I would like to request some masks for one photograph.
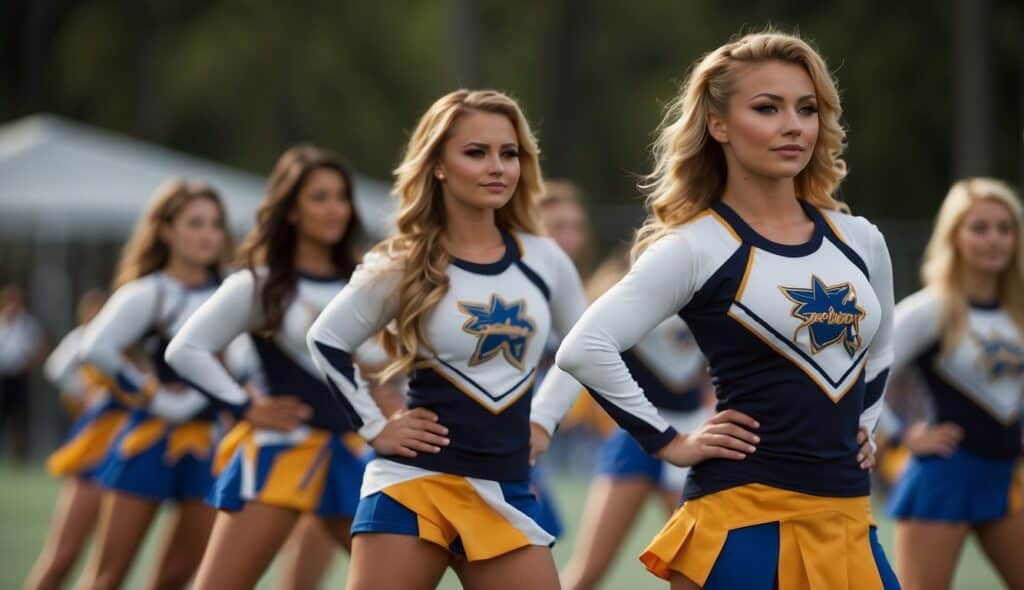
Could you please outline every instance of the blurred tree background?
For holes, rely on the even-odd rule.
[[[1024,104],[1024,4],[1018,0],[811,1],[541,0],[498,2],[466,0],[314,1],[271,2],[267,0],[6,0],[3,9],[0,122],[39,111],[49,111],[265,174],[282,148],[301,139],[323,144],[345,155],[365,174],[386,179],[417,116],[439,95],[458,86],[495,87],[520,98],[540,137],[547,177],[570,177],[581,185],[605,243],[626,237],[640,217],[635,178],[649,168],[647,149],[664,103],[671,99],[691,62],[737,33],[758,30],[768,24],[802,33],[819,47],[839,80],[849,135],[849,176],[841,192],[857,213],[893,220],[930,218],[953,178],[969,174],[992,174],[1019,185],[1024,174],[1022,139]]]

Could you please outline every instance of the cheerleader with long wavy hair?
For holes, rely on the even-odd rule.
[[[666,114],[654,147],[654,170],[643,184],[651,216],[638,233],[634,246],[635,262],[626,276],[592,305],[563,342],[555,362],[578,378],[621,426],[649,453],[676,465],[691,467],[683,492],[683,502],[640,558],[651,572],[671,582],[673,588],[895,588],[899,586],[878,543],[869,498],[873,454],[869,438],[882,408],[882,395],[892,357],[892,280],[889,253],[879,229],[833,197],[845,173],[839,93],[823,59],[808,43],[793,35],[772,32],[747,35],[718,48],[698,60]],[[655,408],[621,356],[668,318],[678,315],[686,322],[707,359],[716,393],[718,412],[701,426],[679,433]]]
[[[896,568],[906,589],[949,588],[964,541],[972,531],[1008,588],[1024,589],[1024,565],[1019,556],[1024,540],[1024,516],[1018,467],[1021,450],[1021,405],[1024,400],[1024,246],[1021,241],[1022,209],[1020,199],[1007,184],[990,178],[974,178],[955,182],[941,206],[922,266],[923,289],[900,302],[896,309],[895,367],[916,369],[930,409],[930,419],[902,426],[900,438],[913,457],[890,495],[889,510],[896,519]]]
[[[82,361],[94,365],[106,378],[106,385],[125,405],[134,406],[101,469],[100,480],[105,489],[98,528],[97,551],[77,587],[83,590],[120,587],[159,508],[165,502],[175,503],[166,537],[148,583],[151,588],[182,588],[192,576],[205,548],[215,512],[203,500],[212,485],[211,465],[213,450],[220,433],[218,409],[163,361],[164,348],[191,313],[216,290],[223,265],[231,249],[223,204],[214,188],[199,182],[172,181],[160,188],[124,249],[115,277],[113,295],[86,329],[82,346]]]
[[[183,375],[232,408],[240,420],[218,450],[218,478],[208,500],[220,511],[196,581],[196,588],[254,587],[302,515],[313,516],[338,545],[348,548],[350,523],[356,509],[364,466],[364,445],[352,431],[351,420],[329,391],[306,348],[306,332],[325,305],[346,285],[359,257],[357,249],[364,232],[354,205],[354,177],[338,157],[315,146],[303,145],[286,150],[271,172],[266,196],[257,213],[256,225],[241,245],[237,258],[238,269],[196,313],[168,346],[167,361]],[[237,384],[216,356],[240,335],[248,335],[254,347],[257,367],[245,386]],[[312,567],[323,569],[325,552],[320,552],[304,567],[285,567],[297,577]],[[287,587],[298,586],[298,577],[282,584]]]
[[[367,469],[353,531],[352,561],[348,581],[349,589],[433,589],[450,563],[467,588],[558,588],[557,572],[548,546],[554,538],[536,522],[537,502],[530,490],[531,432],[555,430],[550,416],[562,415],[579,390],[576,382],[558,369],[551,370],[536,395],[531,396],[545,340],[551,328],[565,334],[585,306],[583,289],[572,262],[550,238],[540,236],[536,201],[543,189],[536,142],[517,103],[499,92],[458,90],[438,99],[419,120],[394,176],[399,205],[396,233],[373,249],[346,288],[328,306],[309,332],[309,348],[338,396],[358,417],[357,430],[379,453]],[[384,347],[392,360],[378,378],[409,372],[408,409],[388,417],[357,384],[352,355],[361,343],[384,328]]]

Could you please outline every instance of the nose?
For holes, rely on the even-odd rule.
[[[783,135],[793,138],[800,137],[802,134],[802,129],[800,123],[800,118],[795,109],[787,109],[785,112],[786,114],[783,120]]]
[[[495,154],[489,158],[489,169],[488,173],[492,176],[499,176],[503,175],[504,169],[504,165],[500,154]]]

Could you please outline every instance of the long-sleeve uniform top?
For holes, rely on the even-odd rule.
[[[667,317],[678,314],[688,325],[709,362],[719,410],[736,409],[760,421],[758,450],[739,461],[712,458],[693,467],[684,490],[684,498],[693,498],[747,483],[759,483],[799,492],[840,498],[869,494],[869,476],[856,462],[858,427],[873,429],[882,407],[882,395],[892,357],[891,346],[893,296],[890,258],[881,233],[863,218],[818,209],[800,201],[815,230],[804,245],[775,244],[756,233],[731,208],[720,202],[657,241],[639,257],[629,274],[586,311],[556,355],[558,365],[578,377],[604,408],[650,452],[657,452],[676,435],[647,400],[620,356]]]
[[[88,387],[83,378],[80,370],[82,365],[79,353],[85,329],[85,326],[77,326],[65,335],[57,346],[46,359],[43,369],[44,374],[48,381],[60,389],[60,394],[76,401],[85,401]]]
[[[922,377],[931,405],[931,418],[934,423],[949,421],[960,425],[965,433],[959,447],[980,456],[996,458],[1014,458],[1021,452],[1021,405],[1024,398],[1024,342],[1015,324],[1005,310],[998,305],[970,304],[964,334],[950,351],[941,351],[940,315],[941,301],[939,294],[931,289],[925,289],[906,298],[896,307],[895,320],[896,329],[894,371],[910,366],[916,367]]]
[[[622,353],[622,357],[631,375],[650,402],[661,411],[690,413],[700,408],[702,403],[701,389],[702,381],[701,377],[706,369],[706,362],[688,326],[677,316],[672,316],[659,324],[633,347]]]
[[[280,327],[271,334],[265,334],[262,329],[264,321],[259,294],[267,275],[265,267],[255,270],[241,270],[228,277],[217,291],[190,319],[168,347],[166,360],[182,375],[241,414],[249,403],[249,396],[215,356],[237,337],[248,334],[255,352],[246,378],[270,396],[295,396],[313,409],[307,425],[334,432],[352,430],[351,420],[328,389],[306,346],[306,333],[325,305],[347,284],[342,278],[300,275],[294,295],[287,304]]]
[[[129,395],[141,393],[145,386],[144,376],[125,356],[125,351],[136,346],[147,356],[161,386],[150,401],[149,409],[154,414],[174,421],[215,419],[218,408],[210,403],[206,396],[186,381],[164,361],[164,352],[170,340],[188,318],[215,290],[219,280],[197,287],[186,286],[162,272],[156,272],[121,286],[111,297],[100,312],[87,326],[82,345],[83,361],[94,365],[112,381],[112,386]]]
[[[507,251],[500,261],[486,265],[455,259],[448,267],[449,288],[440,302],[430,311],[424,324],[426,340],[420,351],[421,361],[410,378],[407,397],[409,408],[424,407],[438,414],[440,423],[449,429],[450,444],[436,454],[420,453],[414,458],[391,456],[387,459],[428,470],[500,481],[525,481],[530,477],[528,465],[532,391],[543,347],[551,327],[565,334],[587,305],[579,277],[569,258],[549,239],[522,233],[503,233]],[[398,263],[372,253],[355,273],[349,285],[331,302],[309,332],[309,346],[318,365],[326,374],[333,390],[353,408],[359,434],[369,441],[378,435],[387,421],[365,390],[356,386],[351,355],[362,342],[395,319],[398,309],[398,285],[402,271]],[[532,419],[551,433],[579,390],[579,383],[556,369],[548,374],[533,400]]]

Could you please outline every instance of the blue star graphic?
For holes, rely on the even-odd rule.
[[[510,304],[497,295],[493,293],[490,300],[487,304],[459,302],[458,309],[469,317],[461,329],[478,337],[476,348],[469,362],[470,367],[490,360],[501,353],[510,364],[522,370],[525,353],[530,340],[535,332],[535,325],[532,319],[526,315],[526,300],[519,300]]]
[[[990,382],[1003,377],[1017,378],[1024,373],[1024,349],[1017,343],[1009,340],[992,331],[988,337],[972,332],[972,336],[982,350],[977,362],[979,367],[986,375]]]
[[[848,282],[834,285],[826,285],[817,275],[812,275],[812,285],[809,289],[779,286],[783,294],[795,304],[790,312],[792,316],[803,321],[794,331],[793,340],[797,340],[800,331],[806,328],[809,332],[812,353],[816,354],[831,344],[841,341],[845,349],[851,357],[860,349],[862,342],[859,323],[867,315],[865,310],[857,305],[857,297],[852,285]]]

